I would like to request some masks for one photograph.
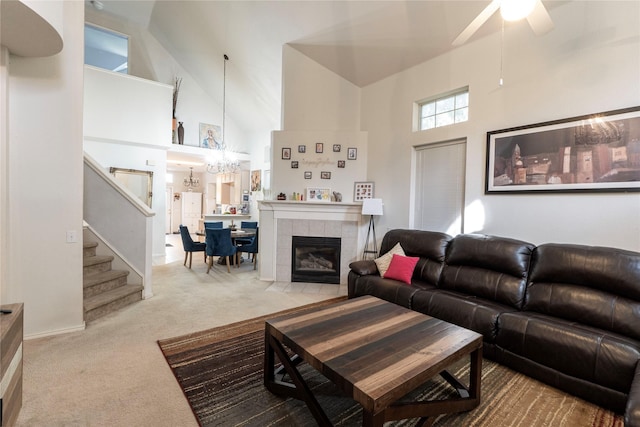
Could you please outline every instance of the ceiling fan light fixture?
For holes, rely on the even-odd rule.
[[[500,11],[502,18],[506,21],[517,21],[527,17],[533,10],[537,0],[502,0],[500,4]]]

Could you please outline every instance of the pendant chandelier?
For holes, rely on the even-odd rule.
[[[190,173],[189,177],[185,177],[183,182],[186,187],[194,188],[199,186],[200,185],[199,180],[199,178],[193,176],[193,168],[190,168]]]
[[[215,145],[213,158],[208,161],[207,168],[207,172],[214,174],[219,173],[236,172],[240,166],[239,161],[231,156],[227,151],[225,135],[226,128],[225,124],[226,118],[226,64],[229,58],[225,53],[223,56],[224,60],[223,83],[223,108],[222,131],[222,141],[218,144]]]

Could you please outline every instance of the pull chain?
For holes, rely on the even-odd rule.
[[[499,86],[502,87],[503,85],[503,67],[504,47],[504,18],[502,21],[501,39],[500,56],[500,71]]]

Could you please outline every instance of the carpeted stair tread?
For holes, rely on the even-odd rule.
[[[129,275],[129,272],[125,270],[108,270],[110,271],[101,272],[85,276],[84,278],[83,287],[85,288],[93,286],[97,284],[102,283],[108,281],[117,279],[121,277],[125,277]]]
[[[107,256],[95,255],[97,256],[87,257],[83,258],[83,267],[87,267],[107,262],[113,261],[114,257],[112,256]]]
[[[133,294],[141,292],[143,289],[143,285],[127,285],[84,299],[84,309],[86,313],[97,308],[108,304]]]
[[[83,248],[94,248],[98,246],[98,243],[96,242],[83,242]]]

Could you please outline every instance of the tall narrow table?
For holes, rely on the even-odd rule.
[[[306,403],[319,425],[328,427],[331,423],[297,369],[297,365],[303,361],[309,364],[338,386],[346,394],[363,406],[363,426],[382,426],[385,421],[420,417],[425,425],[430,425],[436,415],[471,410],[480,403],[482,352],[482,335],[469,330],[370,296],[366,296],[335,304],[267,320],[265,331],[264,384],[273,393],[302,400]],[[436,375],[440,375],[458,391],[459,398],[433,401],[399,402],[397,401]],[[464,357],[470,357],[470,378],[468,387],[448,372],[445,368]],[[295,353],[294,357],[288,358],[285,346]],[[285,372],[293,382],[282,381]],[[275,370],[276,355],[282,366]]]

